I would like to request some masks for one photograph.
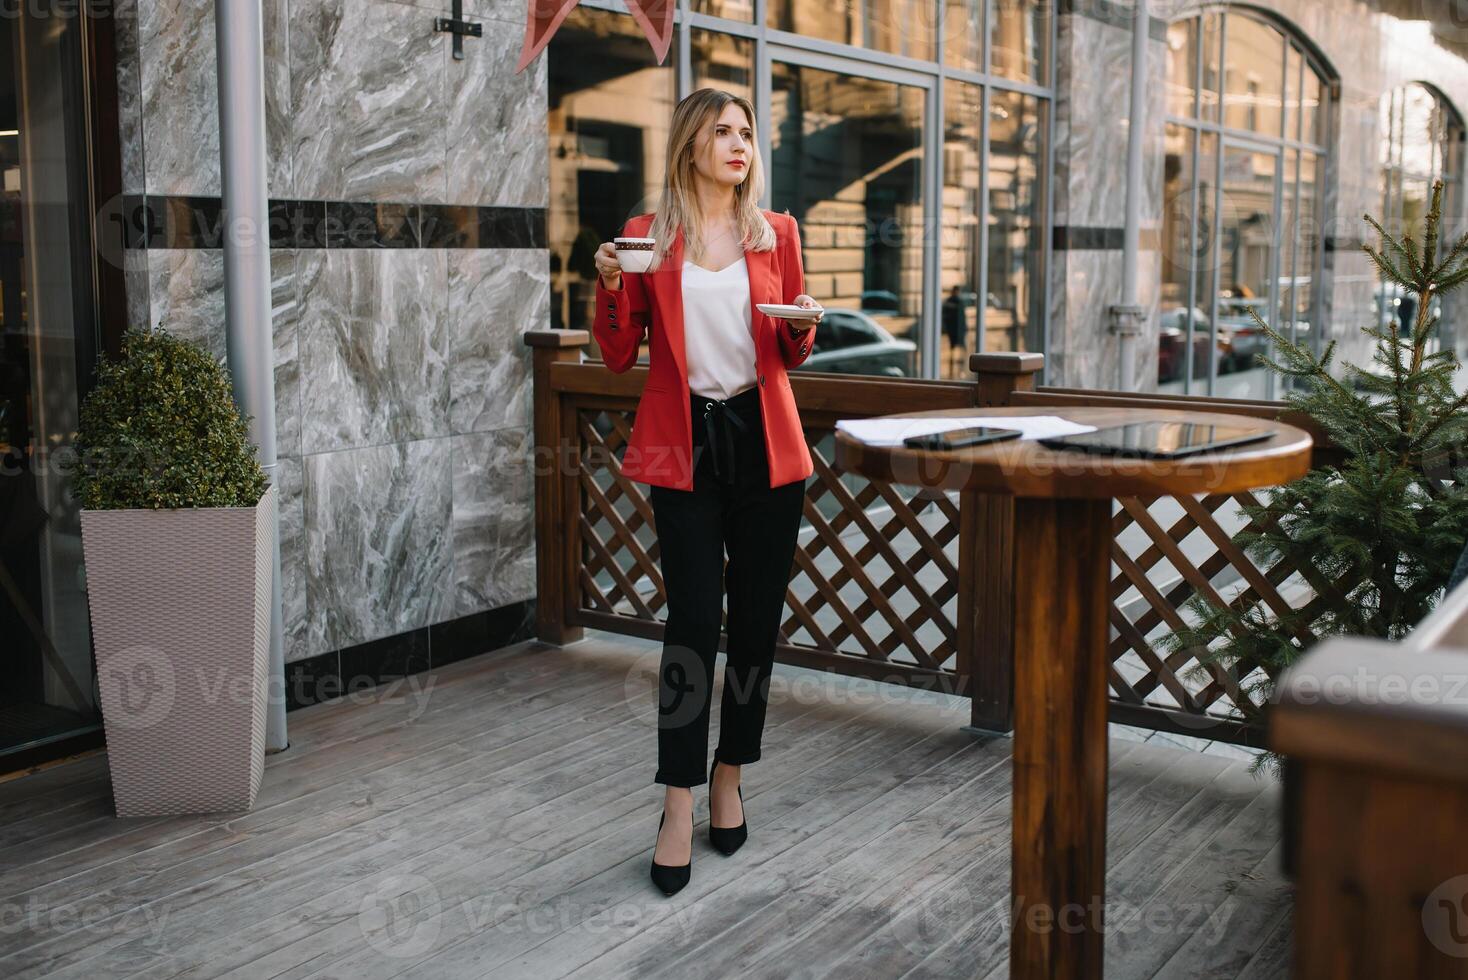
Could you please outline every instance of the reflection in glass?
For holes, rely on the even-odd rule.
[[[1042,84],[1046,81],[1049,30],[1048,12],[1052,4],[1038,0],[992,0],[990,17],[991,73],[1005,78]]]
[[[1219,330],[1221,368],[1213,393],[1232,397],[1265,398],[1268,390],[1265,370],[1257,364],[1256,355],[1268,353],[1268,338],[1250,313],[1268,318],[1277,234],[1274,219],[1275,184],[1279,176],[1277,155],[1226,145],[1223,161],[1222,207],[1220,217],[1218,287],[1216,320]]]
[[[977,301],[981,287],[981,155],[982,87],[950,80],[944,90],[943,172],[940,271],[941,306],[939,344],[939,376],[946,378],[971,378],[966,355],[978,349],[976,339],[982,311]]]
[[[1222,73],[1221,60],[1222,26],[1222,14],[1210,13],[1201,17],[1201,55],[1203,62],[1199,117],[1210,122],[1218,122],[1219,114]]]
[[[693,90],[708,87],[721,89],[754,101],[754,41],[716,32],[693,29],[690,40],[690,56]]]
[[[803,368],[851,373],[915,374],[918,368],[914,355],[922,316],[922,270],[923,266],[922,201],[924,92],[912,87],[776,62],[772,64],[770,137],[772,146],[770,169],[773,209],[790,211],[801,225],[806,289],[828,308],[856,313],[850,320],[865,327],[875,322],[891,339],[867,330],[868,341],[853,348],[813,353]]]
[[[1294,318],[1291,324],[1292,336],[1296,343],[1307,343],[1318,350],[1320,343],[1319,331],[1310,329],[1319,320],[1314,311],[1318,292],[1313,286],[1320,249],[1321,229],[1318,209],[1319,189],[1323,182],[1323,159],[1317,154],[1306,152],[1300,154],[1298,174],[1298,211],[1296,215],[1296,231],[1293,237],[1294,255],[1293,292]]]
[[[1284,104],[1284,138],[1288,140],[1300,140],[1300,116],[1299,105],[1301,98],[1301,72],[1305,70],[1302,56],[1296,47],[1289,45],[1287,53],[1286,78],[1286,88]]]
[[[1179,116],[1193,116],[1195,111],[1198,29],[1197,18],[1174,22],[1169,25],[1167,39],[1166,68],[1168,113]]]
[[[983,24],[985,0],[946,0],[944,29],[945,43],[944,60],[948,66],[974,71],[983,71]]]
[[[1324,90],[1319,77],[1311,67],[1307,65],[1304,74],[1301,110],[1302,116],[1301,140],[1306,143],[1319,145],[1325,142],[1325,125],[1328,97]]]
[[[48,5],[21,5],[0,26],[0,140],[0,324],[5,342],[0,348],[0,500],[0,631],[4,676],[0,688],[0,754],[99,730],[78,504],[70,491],[61,456],[74,444],[80,404],[90,383],[99,344],[93,285],[95,250],[74,218],[89,211],[87,143],[82,134],[89,107],[83,70],[81,17],[50,12]]]
[[[1311,148],[1288,145],[1317,138],[1323,102],[1320,74],[1299,45],[1273,24],[1236,9],[1210,12],[1169,26],[1169,119],[1166,136],[1162,241],[1162,318],[1157,379],[1162,390],[1252,398],[1270,395],[1270,378],[1255,358],[1267,350],[1266,336],[1253,320],[1251,311],[1318,348],[1318,338],[1310,332],[1319,284],[1314,271],[1323,234],[1319,218],[1323,157]],[[1188,89],[1189,51],[1196,37],[1202,77],[1197,117],[1191,113]],[[1230,145],[1219,161],[1217,134],[1204,128],[1214,123],[1250,133],[1248,146]]]
[[[1282,84],[1284,67],[1284,37],[1273,27],[1243,14],[1233,13],[1226,18],[1226,50],[1227,54],[1226,89],[1224,96],[1224,126],[1278,137],[1281,133]]]
[[[1379,156],[1382,166],[1381,186],[1383,197],[1380,220],[1389,233],[1399,237],[1409,232],[1420,239],[1430,203],[1433,181],[1444,181],[1444,214],[1451,220],[1462,180],[1461,161],[1464,126],[1456,111],[1436,90],[1414,82],[1381,96],[1379,116]],[[1416,298],[1390,282],[1381,279],[1377,288],[1375,317],[1378,327],[1396,326],[1404,335],[1414,326],[1417,310]],[[1428,313],[1435,320],[1440,314],[1436,305]]]
[[[548,223],[553,327],[590,330],[594,303],[596,273],[593,256],[599,245],[618,235],[627,218],[655,209],[662,184],[668,127],[674,103],[677,46],[671,48],[663,64],[657,65],[645,37],[630,16],[579,6],[570,13],[548,46],[548,100],[550,199]]]
[[[1440,136],[1438,124],[1438,101],[1431,92],[1421,85],[1411,85],[1399,90],[1401,97],[1400,149],[1397,155],[1403,170],[1411,174],[1428,175],[1436,172],[1437,150]]]
[[[807,0],[768,0],[767,23],[772,28],[847,45],[925,60],[936,60],[937,0],[847,0],[837,3],[811,2]]]
[[[1165,131],[1164,186],[1162,235],[1162,278],[1160,294],[1157,376],[1160,391],[1188,392],[1190,378],[1207,378],[1212,370],[1210,362],[1209,314],[1198,308],[1193,291],[1201,248],[1209,241],[1213,211],[1209,200],[1198,201],[1193,130],[1170,122]]]
[[[692,12],[699,13],[747,23],[753,23],[754,7],[753,0],[690,0]]]
[[[1301,152],[1293,148],[1283,151],[1283,185],[1285,189],[1280,201],[1280,223],[1281,231],[1278,282],[1276,293],[1276,304],[1267,322],[1287,338],[1298,340],[1296,325],[1300,293],[1308,294],[1310,278],[1306,272],[1309,257],[1299,247],[1301,236],[1301,215],[1297,214],[1296,189],[1300,184]]]
[[[1034,97],[1015,92],[991,90],[989,183],[988,290],[984,314],[986,350],[1038,351],[1042,349],[1044,282],[1042,272],[1043,250],[1043,200],[1040,180],[1044,125],[1042,102]]]

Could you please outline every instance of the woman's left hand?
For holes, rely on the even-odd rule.
[[[809,308],[821,306],[814,298],[807,294],[801,294],[795,298],[793,305]],[[824,314],[824,310],[812,320],[806,321],[795,321],[791,323],[796,329],[800,329],[806,324],[813,326],[819,323]]]

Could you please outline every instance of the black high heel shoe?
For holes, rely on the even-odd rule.
[[[680,866],[664,865],[652,860],[650,875],[653,881],[666,895],[671,896],[688,884],[691,876],[691,858],[690,862]],[[665,810],[660,818],[659,827],[660,832],[666,816]]]
[[[744,844],[748,837],[747,819],[742,820],[739,826],[731,828],[719,828],[712,825],[712,817],[710,815],[709,838],[714,847],[726,856],[731,855]],[[713,774],[718,762],[716,758],[710,768],[709,781],[712,790]],[[743,812],[742,786],[736,787],[741,803],[741,812]]]

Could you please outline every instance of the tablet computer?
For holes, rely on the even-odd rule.
[[[1114,455],[1162,459],[1170,459],[1268,439],[1275,434],[1275,430],[1250,428],[1220,424],[1203,424],[1184,422],[1148,421],[1101,428],[1090,432],[1038,439],[1040,443],[1050,448]]]

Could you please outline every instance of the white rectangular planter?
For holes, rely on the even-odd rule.
[[[278,488],[270,486],[255,507],[81,510],[83,547],[103,718],[117,817],[247,810],[253,806],[263,771],[269,647],[273,528],[278,502]]]

